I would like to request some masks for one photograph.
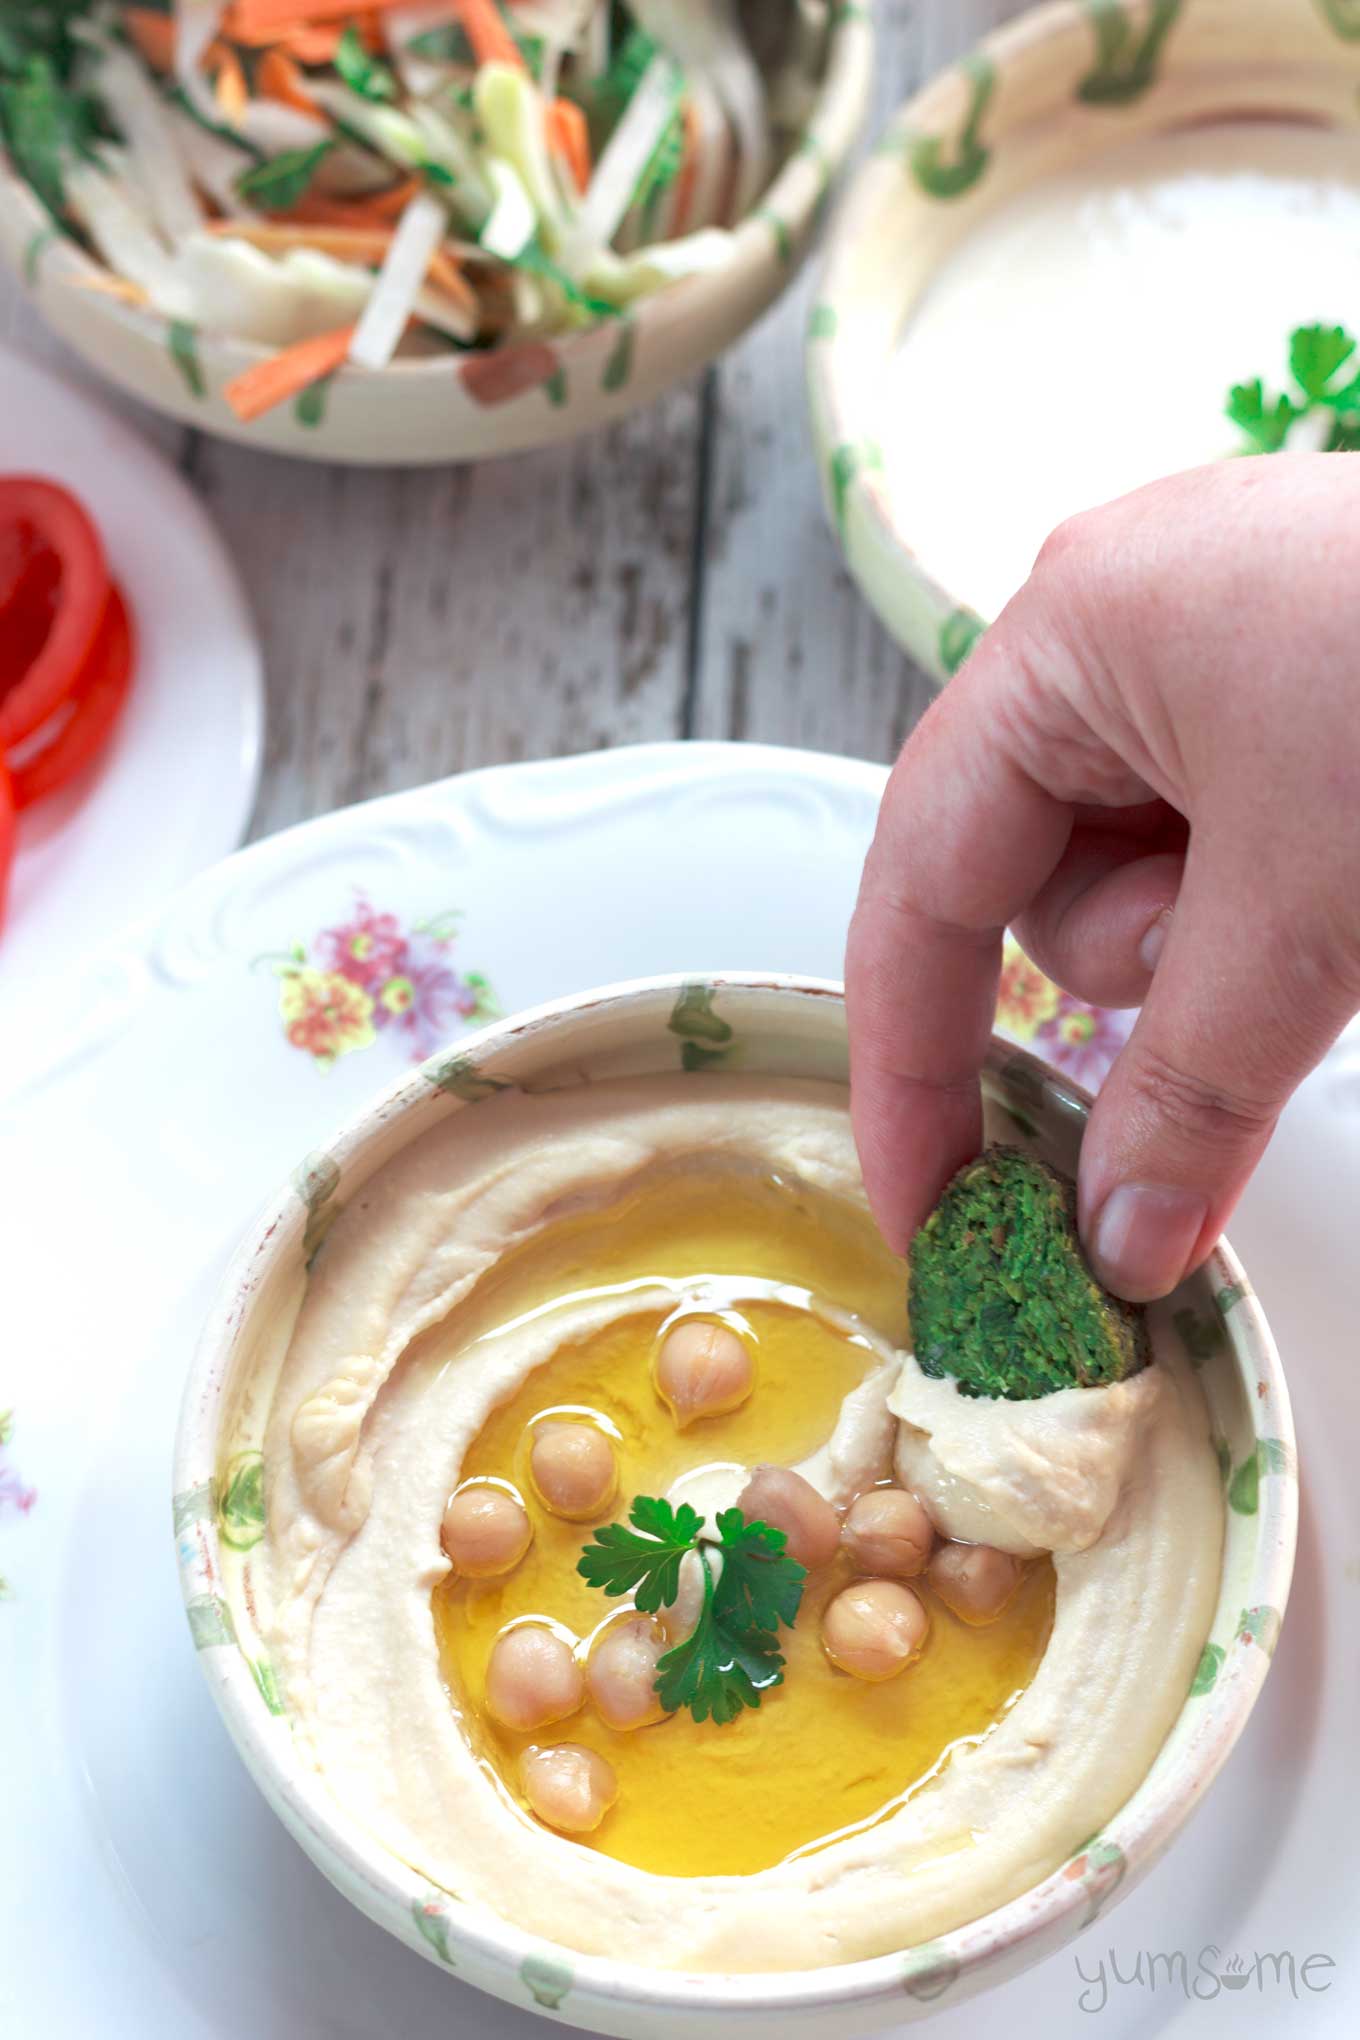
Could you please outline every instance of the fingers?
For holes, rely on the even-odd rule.
[[[1078,1212],[1087,1252],[1105,1285],[1134,1302],[1164,1296],[1203,1259],[1218,1238],[1293,1089],[1320,1059],[1360,1003],[1360,977],[1354,959],[1337,952],[1331,969],[1325,932],[1302,919],[1244,913],[1241,869],[1229,851],[1221,869],[1189,870],[1152,983],[1135,1030],[1099,1093],[1082,1147]]]
[[[1063,853],[1071,812],[1027,777],[1009,755],[989,707],[989,666],[978,653],[920,725],[890,778],[850,932],[846,968],[853,1123],[869,1200],[887,1242],[901,1252],[952,1172],[982,1144],[978,1077],[991,1033],[1005,924],[1043,884]]]
[[[1034,964],[1073,995],[1094,1005],[1124,1007],[1140,1004],[1147,992],[1181,883],[1184,855],[1176,851],[1129,858],[1128,846],[1115,838],[1076,835],[1053,875],[1017,921],[1013,931]]]

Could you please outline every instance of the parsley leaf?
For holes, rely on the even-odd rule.
[[[372,102],[382,103],[396,98],[398,89],[395,75],[390,68],[369,54],[355,24],[351,22],[346,28],[337,45],[333,61],[336,70],[343,82],[360,97]]]
[[[677,1596],[680,1565],[684,1555],[695,1547],[702,1520],[688,1503],[676,1510],[663,1499],[636,1497],[628,1515],[634,1531],[619,1524],[608,1525],[594,1532],[595,1544],[584,1548],[576,1570],[591,1585],[599,1587],[613,1597],[636,1589],[636,1606],[648,1614],[673,1603]]]
[[[1233,386],[1226,408],[1229,419],[1245,433],[1258,451],[1268,453],[1279,450],[1284,444],[1290,427],[1297,418],[1305,414],[1285,395],[1281,395],[1272,403],[1267,402],[1261,379],[1257,378],[1250,383]]]
[[[285,151],[244,172],[236,181],[236,190],[240,196],[272,211],[286,210],[297,204],[307,191],[320,164],[336,145],[329,138],[308,147]]]
[[[1290,339],[1290,372],[1301,390],[1315,402],[1331,404],[1337,395],[1330,387],[1333,377],[1356,351],[1357,342],[1344,328],[1313,325],[1296,329]]]
[[[1225,407],[1228,418],[1241,429],[1250,443],[1247,451],[1274,453],[1285,447],[1294,424],[1320,408],[1335,413],[1325,444],[1326,450],[1355,451],[1360,437],[1360,373],[1341,383],[1337,379],[1357,352],[1357,340],[1344,327],[1316,324],[1295,329],[1290,337],[1289,354],[1290,373],[1299,394],[1268,395],[1260,378],[1232,387]]]
[[[697,1552],[703,1569],[704,1601],[692,1633],[658,1660],[655,1690],[668,1713],[687,1706],[696,1721],[729,1722],[745,1709],[758,1707],[764,1691],[782,1682],[784,1661],[778,1646],[778,1626],[792,1626],[799,1611],[806,1569],[785,1554],[785,1534],[760,1522],[747,1523],[739,1508],[722,1511],[717,1519],[718,1542],[702,1535],[702,1518],[686,1503],[675,1509],[663,1499],[636,1497],[629,1514],[633,1529],[614,1523],[594,1532],[594,1543],[585,1547],[576,1570],[590,1583],[615,1596],[634,1590],[638,1609],[649,1614],[677,1600],[681,1562],[690,1551]],[[721,1574],[715,1579],[715,1557],[721,1553]]]

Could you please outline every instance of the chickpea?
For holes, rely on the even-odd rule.
[[[925,1570],[934,1542],[934,1530],[926,1510],[914,1495],[897,1488],[880,1488],[861,1495],[852,1504],[844,1520],[844,1541],[855,1564],[867,1574],[900,1578],[913,1578]]]
[[[444,1512],[440,1536],[443,1547],[458,1574],[471,1579],[491,1578],[509,1572],[523,1559],[533,1537],[529,1517],[519,1496],[489,1483],[464,1486],[450,1497]]]
[[[644,1615],[609,1626],[591,1652],[587,1665],[586,1678],[589,1695],[600,1718],[614,1730],[632,1730],[663,1720],[664,1712],[654,1690],[657,1663],[668,1647],[655,1624]]]
[[[569,1643],[543,1625],[528,1623],[503,1631],[492,1647],[486,1674],[486,1703],[489,1711],[505,1728],[530,1733],[575,1713],[584,1700],[585,1676]]]
[[[568,1743],[554,1746],[531,1746],[522,1753],[519,1763],[520,1786],[534,1814],[544,1823],[566,1833],[586,1833],[595,1830],[618,1797],[618,1780],[612,1765],[602,1756],[583,1746]]]
[[[678,1427],[683,1429],[698,1418],[728,1413],[746,1401],[754,1385],[754,1360],[744,1341],[730,1327],[708,1320],[686,1319],[675,1325],[664,1337],[656,1359],[655,1382],[658,1393],[670,1409]]]
[[[927,1634],[928,1618],[919,1597],[909,1588],[889,1579],[866,1579],[846,1587],[828,1604],[823,1616],[823,1645],[834,1665],[866,1681],[879,1682],[897,1675],[919,1655]]]
[[[832,1562],[840,1545],[840,1523],[834,1508],[807,1480],[793,1470],[766,1465],[756,1467],[736,1503],[748,1522],[758,1520],[785,1533],[787,1554],[811,1571]]]
[[[1016,1556],[988,1545],[949,1542],[938,1547],[930,1562],[926,1576],[939,1597],[952,1612],[967,1624],[978,1626],[995,1621],[1014,1596],[1022,1576],[1023,1568]]]
[[[617,1484],[617,1471],[613,1444],[603,1430],[588,1422],[556,1421],[538,1427],[530,1453],[531,1474],[540,1499],[552,1513],[571,1521],[585,1521],[603,1514],[613,1500]]]

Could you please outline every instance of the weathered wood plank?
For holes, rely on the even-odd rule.
[[[889,638],[852,584],[825,521],[812,456],[804,390],[803,335],[818,265],[816,255],[782,306],[726,357],[718,372],[712,486],[702,544],[700,655],[692,734],[704,737],[750,738],[889,760],[933,694],[929,681]],[[1017,10],[1015,0],[963,0],[947,7],[924,0],[879,0],[876,93],[867,131],[872,136],[920,80],[964,50],[998,20]]]
[[[689,388],[602,435],[566,447],[473,468],[407,472],[316,466],[202,439],[189,470],[223,531],[258,609],[265,641],[269,715],[265,776],[251,834],[263,834],[308,814],[478,765],[679,735],[685,682],[699,397]]]

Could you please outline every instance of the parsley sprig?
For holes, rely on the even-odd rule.
[[[689,1552],[697,1552],[703,1573],[703,1603],[693,1632],[658,1660],[655,1692],[668,1713],[687,1706],[696,1721],[730,1722],[746,1708],[758,1708],[763,1692],[782,1682],[784,1659],[778,1645],[779,1626],[793,1627],[800,1605],[807,1570],[785,1554],[786,1534],[759,1521],[747,1522],[739,1508],[724,1510],[716,1516],[716,1537],[706,1532],[699,1513],[683,1502],[677,1509],[663,1499],[639,1495],[629,1510],[629,1526],[617,1522],[597,1530],[578,1561],[577,1571],[590,1584],[615,1597],[631,1593],[640,1612],[654,1613],[677,1600],[682,1562]]]
[[[1226,407],[1227,416],[1245,433],[1249,451],[1271,453],[1283,449],[1296,422],[1321,409],[1331,414],[1324,450],[1360,451],[1360,377],[1351,366],[1358,342],[1344,327],[1318,324],[1298,328],[1291,334],[1289,352],[1290,373],[1297,393],[1268,394],[1260,377],[1232,387]]]

